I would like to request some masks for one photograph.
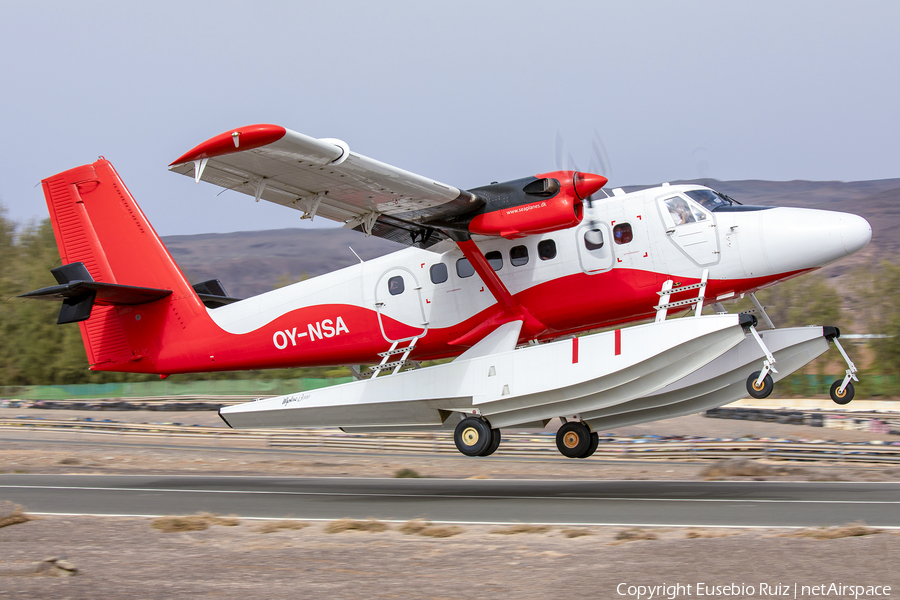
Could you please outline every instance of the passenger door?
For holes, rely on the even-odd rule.
[[[596,274],[611,270],[613,265],[612,234],[608,224],[600,221],[589,222],[586,218],[582,225],[576,229],[576,242],[578,249],[580,263],[584,272],[588,274]]]
[[[422,337],[427,333],[428,325],[425,314],[420,285],[414,273],[405,267],[395,267],[383,273],[377,282],[375,292],[375,305],[382,334],[388,342],[407,341],[417,337]]]

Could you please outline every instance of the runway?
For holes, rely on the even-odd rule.
[[[192,514],[202,511],[248,518],[287,518],[327,520],[349,517],[402,521],[421,517],[435,522],[572,524],[591,525],[757,527],[827,526],[862,521],[871,526],[900,528],[900,483],[816,482],[757,482],[489,480],[241,477],[94,475],[0,475],[0,499],[15,502],[31,513],[152,516]]]

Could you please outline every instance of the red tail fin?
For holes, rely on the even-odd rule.
[[[204,307],[109,161],[100,158],[96,163],[75,168],[46,179],[42,183],[63,265],[82,261],[95,281],[171,290],[172,296],[139,307],[94,305],[90,319],[79,324],[92,369],[156,372],[155,359],[158,355],[161,335],[169,322],[184,326],[188,319],[205,313]]]

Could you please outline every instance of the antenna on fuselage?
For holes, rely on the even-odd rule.
[[[348,247],[355,256],[359,259],[360,263],[364,263],[364,260],[355,252],[351,246],[348,246]]]

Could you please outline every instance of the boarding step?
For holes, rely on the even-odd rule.
[[[406,353],[412,349],[409,347],[399,348],[390,350],[383,352],[378,353],[378,356],[384,357]]]
[[[691,299],[678,301],[654,306],[654,310],[668,309],[671,308],[690,305],[693,305],[699,302],[703,302],[705,298],[702,296]]]
[[[685,286],[673,287],[674,283],[671,279],[665,281],[661,291],[657,292],[660,297],[660,304],[653,307],[656,312],[655,322],[658,323],[665,321],[669,309],[687,306],[694,306],[695,316],[699,317],[702,311],[705,300],[704,292],[708,282],[709,269],[704,269],[699,283]],[[670,302],[672,295],[694,290],[699,290],[697,297],[673,302]]]
[[[672,295],[687,291],[689,291],[702,288],[706,286],[706,282],[703,282],[695,284],[684,286],[674,287],[669,290],[664,290],[656,292],[658,295],[663,296],[667,294],[671,294]]]
[[[411,361],[403,360],[388,362],[381,364],[373,366],[368,366],[369,370],[374,371],[386,370],[390,369],[407,364],[407,363]]]

